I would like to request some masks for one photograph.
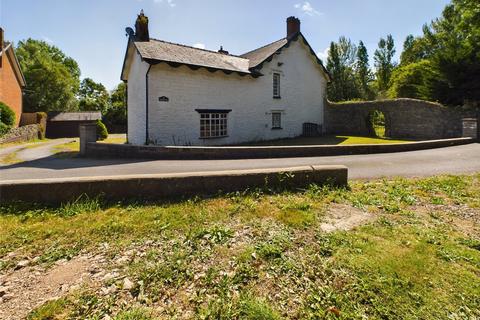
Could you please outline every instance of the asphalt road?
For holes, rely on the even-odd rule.
[[[272,159],[232,160],[153,160],[90,159],[74,158],[61,159],[53,157],[49,157],[7,166],[0,167],[0,180],[15,180],[72,177],[132,175],[145,174],[174,173],[214,171],[266,168],[277,168],[307,165],[338,164],[346,165],[349,169],[349,177],[353,179],[365,179],[401,176],[405,177],[426,176],[449,173],[454,174],[480,172],[480,143],[467,145],[436,149],[398,153],[324,157]]]

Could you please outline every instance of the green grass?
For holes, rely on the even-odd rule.
[[[129,294],[118,293],[103,295],[93,287],[87,287],[39,307],[31,313],[30,319],[103,318],[107,313],[116,319],[151,319],[184,316],[202,319],[361,319],[475,319],[479,317],[480,293],[480,218],[480,174],[466,176],[444,176],[421,179],[376,180],[367,182],[352,182],[349,189],[338,189],[313,185],[305,190],[274,192],[258,190],[208,198],[152,203],[107,203],[99,199],[84,199],[58,207],[47,207],[18,204],[0,207],[0,268],[5,272],[12,269],[17,261],[26,256],[41,258],[36,262],[50,268],[55,261],[87,252],[101,253],[113,261],[129,249],[135,252],[134,258],[123,264],[118,270],[136,284]],[[376,216],[374,221],[350,231],[323,232],[320,227],[330,205],[339,203],[362,209]],[[108,283],[121,287],[121,280]],[[17,252],[14,257],[6,258],[9,252]],[[100,252],[100,243],[109,245]]]
[[[338,135],[336,136],[308,137],[303,137],[288,139],[283,139],[270,141],[266,141],[251,143],[245,145],[269,146],[270,145],[274,146],[297,145],[343,145],[366,144],[378,144],[401,143],[411,142],[410,141],[402,140],[395,140],[387,138],[371,137],[347,136]]]

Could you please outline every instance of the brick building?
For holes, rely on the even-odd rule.
[[[3,41],[3,29],[0,28],[0,45],[2,50],[0,54],[0,101],[9,106],[16,114],[16,125],[18,126],[21,116],[23,108],[22,103],[23,102],[22,95],[22,91],[25,86],[25,79],[20,68],[20,66],[16,57],[12,43],[10,43]]]

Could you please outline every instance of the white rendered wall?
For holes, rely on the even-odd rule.
[[[289,48],[285,48],[261,69],[264,76],[256,78],[234,74],[227,75],[220,71],[212,73],[203,68],[196,70],[192,70],[185,66],[174,68],[163,63],[152,66],[149,77],[149,133],[151,142],[160,145],[213,145],[236,144],[244,142],[277,139],[302,135],[302,124],[309,121],[323,126],[324,101],[326,81],[320,67],[315,61],[302,41],[292,42]],[[228,138],[200,139],[200,115],[194,109],[232,109],[228,116]],[[144,129],[141,121],[145,116],[141,109],[145,107],[140,93],[130,96],[130,91],[142,90],[141,85],[131,90],[132,82],[129,76],[129,140],[132,131],[131,143],[143,145],[145,134],[136,131]],[[272,79],[274,71],[281,74],[281,99],[273,99]],[[282,130],[271,130],[272,120],[271,111],[282,110]],[[163,95],[169,98],[169,102],[161,102],[157,99]],[[140,109],[131,121],[130,116],[135,110]],[[138,81],[145,83],[143,75]],[[144,69],[132,67],[132,71]]]
[[[147,63],[141,61],[140,56],[136,50],[133,53],[133,57],[128,76],[127,93],[128,99],[128,142],[132,144],[145,144],[146,140],[145,119],[146,121],[146,89],[145,91],[146,83],[145,76],[149,66]]]

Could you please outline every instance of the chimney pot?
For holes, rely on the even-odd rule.
[[[299,19],[293,16],[292,16],[288,18],[287,19],[287,38],[291,38],[295,36],[296,34],[300,33],[300,27],[301,23]]]
[[[148,22],[149,22],[148,17],[144,15],[143,8],[137,18],[135,25],[135,36],[137,41],[149,41],[150,39],[149,35]]]
[[[230,53],[222,48],[224,47],[222,45],[218,51],[219,53],[227,55]]]

